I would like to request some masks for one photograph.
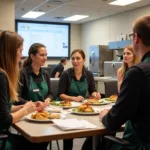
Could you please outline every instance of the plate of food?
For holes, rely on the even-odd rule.
[[[107,98],[103,98],[107,101],[110,101],[115,103],[118,97],[117,94],[114,94],[109,97]]]
[[[30,114],[25,117],[27,120],[38,122],[48,122],[53,120],[51,119],[61,119],[65,118],[61,115],[57,113],[50,113],[46,111],[41,111],[43,112],[35,112]]]
[[[90,104],[91,105],[104,105],[112,103],[109,101],[104,100],[106,99],[99,99],[91,98],[84,101],[85,102],[86,102]]]
[[[80,104],[76,102],[70,102],[69,100],[66,100],[62,101],[54,101],[50,102],[50,105],[58,106],[64,108],[71,108],[78,107]]]
[[[101,112],[100,111],[98,108],[94,108],[87,103],[85,103],[75,108],[70,109],[69,111],[72,113],[76,114],[89,115],[97,115]]]

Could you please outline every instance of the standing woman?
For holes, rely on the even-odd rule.
[[[28,54],[29,54],[28,58],[24,61],[23,65],[23,69],[21,69],[20,74],[20,84],[21,82],[19,89],[19,100],[23,103],[24,103],[31,100],[36,104],[38,105],[39,103],[43,105],[43,108],[45,105],[49,105],[50,101],[52,98],[50,87],[50,78],[48,72],[45,71],[41,69],[41,65],[42,67],[45,63],[47,59],[47,52],[46,47],[42,44],[38,43],[34,43],[30,48]]]
[[[14,123],[18,121],[23,117],[28,114],[33,112],[36,108],[35,104],[30,101],[23,106],[24,105],[17,106],[13,106],[12,103],[18,100],[17,90],[18,82],[18,74],[19,68],[18,64],[21,57],[22,57],[22,53],[23,41],[22,37],[17,34],[18,33],[7,31],[4,31],[0,32],[0,132],[8,132],[9,127]],[[21,147],[17,147],[22,144],[21,140],[24,137],[17,138],[17,134],[16,136],[12,134],[8,133],[9,135],[6,145],[6,149],[22,149]],[[0,147],[1,145],[2,144],[0,140]],[[20,139],[20,141],[17,141],[17,139]]]
[[[72,101],[81,102],[84,100],[87,93],[87,92],[93,97],[99,99],[101,98],[100,94],[96,92],[95,84],[94,82],[94,78],[91,72],[86,69],[85,69],[84,65],[85,59],[85,55],[82,49],[75,49],[71,54],[71,58],[73,67],[68,69],[69,70],[64,71],[60,78],[59,83],[58,93],[59,99],[64,100],[68,100]],[[64,150],[72,150],[73,146],[73,139],[67,139],[69,140],[64,140]]]
[[[139,59],[138,57],[134,55],[132,46],[128,45],[130,46],[126,46],[123,52],[123,62],[122,66],[118,69],[117,73],[118,85],[118,92],[120,92],[120,87],[122,83],[124,76],[125,72],[131,67],[136,64],[139,63]]]

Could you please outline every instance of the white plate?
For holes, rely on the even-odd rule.
[[[41,120],[33,119],[32,120],[31,115],[36,113],[32,113],[24,117],[27,119],[27,120],[37,122],[52,122],[53,119]],[[64,119],[66,117],[64,115],[60,114],[61,118],[59,119]]]
[[[72,106],[59,106],[59,107],[68,109],[69,108],[74,108],[80,106],[82,104],[75,102],[71,102]],[[50,104],[50,105],[54,106],[58,106],[56,105],[54,105]],[[55,102],[59,104],[61,102]]]
[[[91,105],[104,105],[112,103],[111,101],[107,101],[104,99],[100,99],[99,102],[101,103],[88,103]],[[84,103],[88,101],[86,100],[85,100]],[[102,101],[103,101],[103,102],[102,103]]]
[[[107,100],[107,98],[105,98],[101,99],[108,103],[115,103],[116,101]]]
[[[51,106],[53,107],[49,106],[44,109],[47,111],[53,113],[60,113],[63,109],[59,107]]]
[[[97,108],[93,108],[94,110],[94,112],[80,112],[72,111],[76,108],[73,108],[69,110],[71,113],[85,115],[98,115],[99,114],[101,110]]]

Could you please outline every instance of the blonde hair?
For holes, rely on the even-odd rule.
[[[123,64],[119,70],[120,72],[120,79],[121,83],[124,77],[124,75],[126,71],[128,68],[128,67],[127,63],[123,62]],[[130,44],[128,47],[127,45],[124,49],[124,50],[127,49],[132,52],[134,56],[133,61],[133,65],[140,63],[139,62],[139,57],[136,56],[133,52],[133,48]]]
[[[18,79],[19,69],[17,59],[17,51],[19,47],[23,44],[23,38],[16,33],[15,32],[7,31],[3,31],[1,32],[0,33],[0,70],[6,74],[8,80],[9,88],[10,100],[14,101],[18,100],[17,90],[18,86]]]

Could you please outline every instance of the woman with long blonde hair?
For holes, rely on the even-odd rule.
[[[132,46],[128,45],[130,46],[126,46],[124,49],[123,54],[123,62],[122,66],[118,69],[117,73],[118,85],[118,92],[120,92],[120,87],[122,83],[124,76],[125,72],[131,67],[136,64],[139,63],[139,58],[136,56],[135,55],[133,52],[133,50]]]

